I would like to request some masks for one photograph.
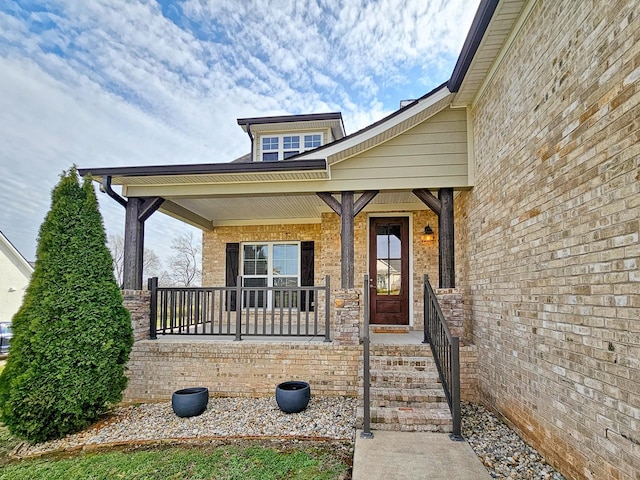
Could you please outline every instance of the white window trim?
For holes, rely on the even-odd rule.
[[[273,275],[273,247],[276,245],[296,245],[298,249],[297,264],[296,287],[300,287],[301,267],[301,241],[252,241],[250,242],[241,242],[240,247],[241,256],[240,260],[241,270],[241,275],[244,283],[244,278],[267,278],[267,286],[263,288],[274,288],[273,282],[274,278],[291,278],[295,276],[291,275]],[[267,262],[267,275],[244,275],[244,247],[253,245],[266,245],[268,249]],[[267,291],[266,310],[273,310],[273,298],[272,291]],[[245,304],[241,307],[245,308]]]
[[[320,146],[325,145],[325,136],[323,132],[319,131],[313,131],[311,132],[272,134],[265,134],[260,136],[258,142],[260,150],[255,160],[262,162],[264,153],[272,153],[277,151],[275,150],[265,150],[263,147],[263,139],[268,138],[278,138],[278,161],[283,160],[285,151],[292,151],[289,149],[284,149],[284,137],[289,137],[298,136],[300,146],[297,154],[320,147],[314,147],[305,149],[304,144],[304,135],[320,135]]]

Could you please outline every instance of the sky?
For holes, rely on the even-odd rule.
[[[480,0],[63,0],[22,0],[0,2],[0,217],[0,229],[27,260],[35,260],[38,231],[50,207],[51,193],[63,171],[71,168],[228,162],[250,151],[249,139],[237,124],[237,118],[341,111],[348,135],[397,110],[401,100],[418,98],[449,79]],[[164,259],[171,255],[170,240],[190,231],[199,239],[200,231],[158,212],[146,222],[145,245]],[[124,207],[98,192],[107,235],[124,234]]]

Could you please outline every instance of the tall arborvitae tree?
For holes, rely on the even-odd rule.
[[[129,313],[123,306],[122,296],[114,277],[111,258],[97,201],[90,179],[86,178],[81,186],[75,167],[62,174],[60,182],[53,191],[51,209],[40,229],[35,268],[21,307],[13,319],[13,338],[7,364],[0,377],[0,411],[3,421],[13,434],[33,442],[58,438],[88,426],[120,400],[127,381],[124,371],[133,342],[133,336]]]

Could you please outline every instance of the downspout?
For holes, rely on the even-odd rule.
[[[252,162],[255,161],[254,156],[254,137],[252,134],[251,129],[251,125],[249,122],[247,125],[247,132],[249,136],[251,143],[251,160]]]
[[[114,191],[111,186],[111,176],[106,176],[102,178],[101,189],[120,204],[126,208],[128,202]]]

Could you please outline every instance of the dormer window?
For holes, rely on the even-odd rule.
[[[295,155],[300,152],[300,136],[283,136],[283,158],[285,159]]]
[[[304,146],[305,150],[320,147],[321,145],[321,135],[319,134],[313,134],[311,135],[305,135],[304,138]]]
[[[279,141],[279,137],[265,137],[262,139],[263,161],[267,162],[274,161],[278,161]]]
[[[304,151],[322,146],[322,141],[323,135],[320,133],[312,133],[314,134],[271,136],[265,136],[261,138],[261,158],[263,162],[273,162],[289,158]]]

